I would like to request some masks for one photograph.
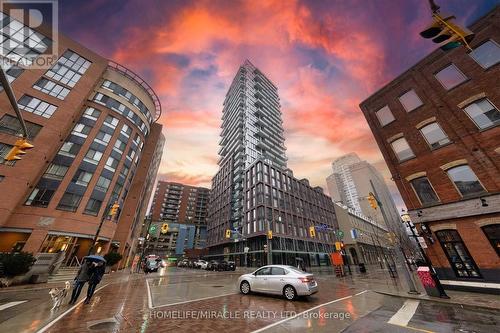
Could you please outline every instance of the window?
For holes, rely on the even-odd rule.
[[[111,171],[116,171],[116,167],[118,166],[119,161],[110,156],[109,155],[107,162],[106,160],[106,164],[105,168]]]
[[[424,104],[422,102],[420,99],[413,89],[400,96],[399,100],[407,112],[413,111],[415,109]]]
[[[93,128],[89,126],[81,123],[77,123],[73,129],[74,130],[70,133],[72,134],[81,137],[86,138],[92,129]]]
[[[0,144],[0,164],[11,166],[15,165],[16,161],[9,161],[5,160],[5,158],[10,151],[13,147],[13,146],[7,144],[1,143]]]
[[[399,161],[402,162],[412,158],[415,157],[415,156],[409,145],[404,137],[397,139],[391,143],[392,148],[394,152],[398,158]]]
[[[108,115],[103,123],[110,127],[114,129],[117,125],[119,121],[118,119]]]
[[[82,196],[77,194],[66,192],[65,192],[60,201],[56,209],[70,211],[76,211],[78,207],[81,200]]]
[[[73,143],[74,142],[65,142],[60,149],[58,153],[58,154],[67,156],[71,157],[75,157],[78,153],[81,147],[81,145]]]
[[[47,207],[55,191],[56,190],[51,190],[44,188],[40,188],[36,187],[32,192],[26,202],[25,205],[42,207]]]
[[[9,83],[13,82],[16,78],[20,76],[24,70],[24,69],[21,68],[8,62],[3,61],[2,65],[7,76],[8,81]],[[0,84],[0,91],[2,91],[3,87],[1,83]]]
[[[271,275],[271,267],[267,267],[263,268],[257,271],[255,275],[257,276],[270,275]]]
[[[97,135],[95,139],[95,141],[96,141],[102,144],[106,145],[110,140],[112,136],[109,134],[102,131],[100,131]]]
[[[66,174],[68,168],[69,167],[52,163],[51,163],[47,169],[42,178],[46,178],[58,180],[62,180]]]
[[[119,139],[115,142],[114,148],[122,153],[124,152],[122,151],[124,151],[126,147],[126,143],[124,142]]]
[[[390,123],[395,120],[395,119],[391,111],[387,105],[380,109],[381,110],[376,111],[376,115],[378,119],[381,126],[384,126]]]
[[[46,72],[46,76],[55,80],[70,87],[74,87],[81,77],[92,63],[75,53],[69,50],[67,50],[58,60],[56,64],[50,69]]]
[[[129,138],[132,131],[132,130],[128,125],[124,124],[121,130],[121,133],[127,137],[128,138]]]
[[[97,120],[99,117],[101,113],[100,111],[95,109],[96,108],[87,107],[82,116],[92,120]]]
[[[440,71],[435,74],[436,79],[439,81],[446,90],[450,90],[468,79],[454,64],[451,64],[446,67]]]
[[[436,149],[440,147],[449,143],[450,141],[447,136],[441,128],[438,123],[434,122],[427,125],[421,128],[420,131],[424,137],[431,149]]]
[[[85,186],[89,186],[88,185],[92,178],[93,174],[94,173],[83,171],[85,170],[78,169],[73,179],[73,182],[79,185]]]
[[[90,148],[84,158],[84,160],[90,163],[94,164],[98,164],[103,155],[102,152],[101,152],[91,149]]]
[[[434,204],[439,203],[439,199],[436,194],[427,177],[422,177],[411,180],[411,184],[419,199],[423,206],[430,205]]]
[[[500,124],[500,112],[488,99],[484,98],[473,103],[463,109],[474,122],[479,129],[484,129],[495,126]]]
[[[25,111],[39,115],[45,118],[50,118],[56,110],[58,108],[54,105],[50,104],[46,102],[28,95],[23,95],[18,102],[19,108]]]
[[[0,132],[7,133],[7,134],[16,135],[22,133],[21,125],[17,117],[12,116],[5,113],[0,120]],[[41,130],[42,126],[25,120],[25,122],[29,135],[31,139],[35,138],[39,132]]]
[[[500,224],[495,224],[491,225],[483,226],[482,229],[492,246],[495,250],[498,256],[500,256]]]
[[[470,255],[458,232],[455,230],[441,230],[436,232],[436,235],[457,277],[465,277],[480,278],[481,276],[479,271],[473,259]]]
[[[45,78],[42,78],[37,81],[33,87],[34,88],[43,92],[47,94],[55,97],[61,100],[64,100],[67,95],[69,94],[70,90]]]
[[[111,180],[106,178],[102,176],[100,176],[96,184],[95,189],[99,190],[105,193],[109,187]]]
[[[284,269],[280,267],[272,267],[271,269],[272,275],[286,275],[286,273],[285,269]]]
[[[460,193],[463,197],[480,195],[486,193],[483,187],[474,173],[468,165],[461,165],[447,170],[447,174],[453,182]]]
[[[99,212],[100,208],[102,204],[102,201],[92,198],[90,198],[89,201],[88,201],[84,211],[84,214],[88,214],[90,215],[97,216]]]
[[[470,51],[470,56],[479,64],[485,69],[490,67],[500,62],[500,47],[497,43],[492,40],[490,40],[475,48],[471,53]]]

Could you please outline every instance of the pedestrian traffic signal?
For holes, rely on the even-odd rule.
[[[442,50],[446,51],[463,45],[470,49],[469,43],[471,42],[475,35],[473,32],[452,22],[455,18],[455,16],[442,17],[439,13],[435,12],[432,15],[433,21],[426,29],[420,32],[420,35],[424,38],[428,39],[432,38],[433,43],[440,43],[447,42],[441,46]]]
[[[226,229],[225,236],[225,238],[229,239],[230,237],[231,239],[231,231],[230,229]]]
[[[115,216],[117,213],[120,206],[119,205],[116,201],[112,206],[109,213],[110,216]]]
[[[314,226],[310,226],[309,229],[309,233],[311,238],[315,238],[316,236],[316,231]]]
[[[373,209],[377,209],[378,203],[377,205],[377,200],[372,192],[370,192],[368,196],[368,200],[370,205]]]
[[[267,235],[268,239],[272,239],[273,238],[273,234],[272,230],[269,230],[267,233]]]
[[[13,146],[4,159],[8,161],[22,160],[20,155],[22,155],[27,154],[25,150],[32,149],[34,146],[27,141],[27,139],[18,139]]]
[[[160,231],[162,235],[163,234],[167,234],[169,229],[169,225],[167,223],[163,223]]]

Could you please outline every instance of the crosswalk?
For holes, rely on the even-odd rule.
[[[2,304],[0,304],[0,311],[5,310],[11,307],[16,306],[23,303],[27,302],[27,300],[23,300],[21,301],[15,301]]]

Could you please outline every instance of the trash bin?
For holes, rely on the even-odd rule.
[[[364,263],[360,263],[358,264],[360,273],[366,273],[366,268]]]

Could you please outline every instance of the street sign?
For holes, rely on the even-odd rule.
[[[357,239],[357,231],[356,229],[352,229],[350,230],[351,234],[351,238],[353,239]]]
[[[339,239],[342,239],[344,236],[344,232],[342,230],[338,230],[337,233],[337,237],[338,235]]]
[[[427,245],[425,241],[424,237],[417,237],[418,242],[419,242],[421,247],[425,249],[426,247],[427,249]]]
[[[156,234],[157,230],[157,226],[158,225],[154,224],[152,225],[151,225],[149,230],[149,234],[152,235]]]

